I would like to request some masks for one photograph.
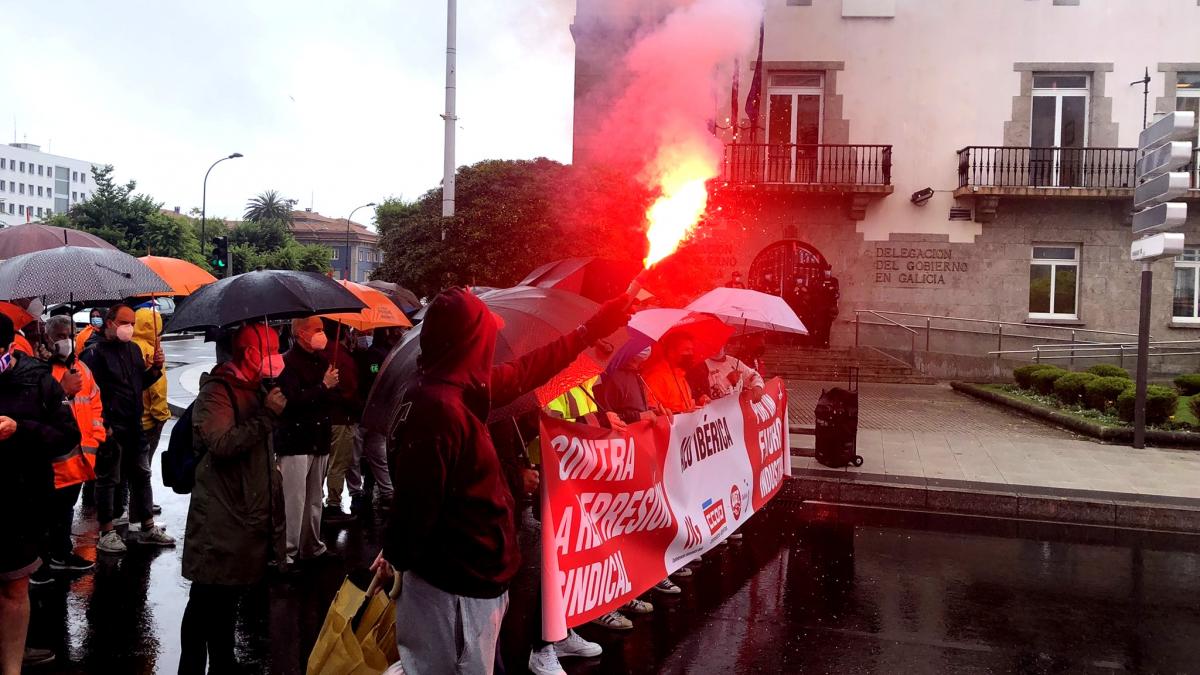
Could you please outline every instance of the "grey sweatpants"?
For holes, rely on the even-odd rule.
[[[492,675],[496,659],[496,645],[502,621],[508,606],[508,592],[496,598],[482,599],[453,595],[437,589],[412,572],[406,571],[403,575],[402,591],[396,603],[396,635],[400,659],[406,675]]]
[[[320,538],[323,488],[329,456],[297,455],[280,457],[278,462],[281,474],[284,503],[286,542],[288,562],[320,556],[327,548]]]

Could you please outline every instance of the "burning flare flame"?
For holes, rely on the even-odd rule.
[[[702,156],[696,155],[684,159],[665,170],[659,181],[661,194],[649,208],[646,215],[648,223],[646,235],[649,246],[647,255],[644,260],[644,268],[648,270],[653,265],[675,252],[694,230],[707,205],[708,196],[706,182],[717,174],[715,167]]]

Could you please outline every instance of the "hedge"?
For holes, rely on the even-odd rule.
[[[1056,381],[1063,376],[1069,374],[1066,370],[1053,366],[1034,372],[1030,379],[1033,390],[1041,394],[1050,395],[1054,393],[1054,386]]]
[[[1196,396],[1189,400],[1189,404],[1193,414],[1200,418],[1200,396]]]
[[[1032,375],[1037,372],[1049,368],[1058,368],[1049,364],[1042,364],[1032,364],[1018,367],[1013,370],[1014,379],[1017,385],[1024,389],[1028,389],[1032,388]]]
[[[1174,384],[1182,395],[1189,396],[1200,394],[1200,374],[1186,374],[1178,376],[1174,380]]]
[[[1079,405],[1083,398],[1086,385],[1099,378],[1095,374],[1084,372],[1072,372],[1061,376],[1053,383],[1054,393],[1061,402],[1067,405]]]
[[[1167,421],[1175,414],[1178,400],[1178,393],[1171,388],[1159,385],[1147,385],[1146,416],[1146,424],[1161,424]],[[1117,408],[1120,418],[1128,422],[1133,420],[1136,389],[1131,383],[1117,398]]]
[[[1131,380],[1121,377],[1098,377],[1085,386],[1083,401],[1088,408],[1100,411],[1105,411],[1109,405],[1115,403],[1122,392],[1131,385]]]
[[[1118,377],[1126,379],[1130,379],[1130,375],[1127,370],[1117,366],[1109,364],[1097,364],[1087,369],[1087,372],[1100,377]]]

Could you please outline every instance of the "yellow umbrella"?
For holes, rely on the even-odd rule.
[[[325,317],[360,331],[366,331],[384,327],[412,327],[412,323],[387,295],[380,291],[362,284],[344,280],[337,281],[365,304],[366,308],[359,312],[328,314]]]

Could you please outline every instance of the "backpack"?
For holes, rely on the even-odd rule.
[[[177,494],[190,494],[194,488],[196,469],[206,450],[195,446],[192,421],[195,402],[193,401],[177,420],[171,432],[167,448],[161,455],[161,473],[164,486],[169,487]],[[223,380],[216,380],[225,388],[230,398],[236,424],[240,424],[240,417],[235,395],[231,386]]]

